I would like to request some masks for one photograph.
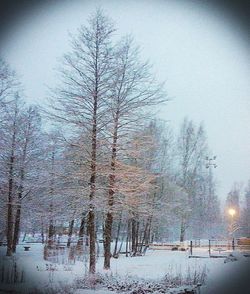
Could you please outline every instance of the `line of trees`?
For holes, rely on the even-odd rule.
[[[215,181],[213,174],[206,169],[206,156],[210,154],[203,125],[196,126],[191,120],[185,118],[180,128],[179,134],[175,135],[168,125],[153,118],[153,108],[168,100],[163,86],[154,79],[150,63],[142,61],[139,49],[130,36],[117,41],[114,35],[115,29],[112,21],[99,10],[90,18],[88,25],[80,28],[77,35],[71,37],[71,51],[63,57],[58,73],[60,82],[51,92],[48,105],[42,110],[34,106],[27,106],[21,97],[16,77],[7,64],[1,61],[0,118],[0,192],[1,196],[0,207],[3,217],[1,221],[1,236],[6,236],[7,244],[7,255],[11,255],[16,249],[21,231],[24,233],[41,231],[42,241],[52,247],[60,227],[67,227],[68,235],[67,247],[70,247],[73,234],[78,235],[77,246],[81,247],[85,239],[89,246],[89,273],[95,273],[97,241],[101,233],[103,234],[104,268],[109,270],[111,256],[118,257],[122,243],[126,244],[126,252],[134,256],[143,251],[146,245],[150,242],[166,239],[177,239],[211,237],[219,234],[218,225],[221,221]],[[53,123],[54,129],[46,132],[42,127],[41,111],[44,121]],[[111,243],[114,239],[114,252],[111,252]]]

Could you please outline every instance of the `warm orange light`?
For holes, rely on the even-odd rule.
[[[228,210],[228,213],[233,217],[234,216],[236,212],[235,209],[231,208]]]

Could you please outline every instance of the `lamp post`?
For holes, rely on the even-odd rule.
[[[228,209],[228,213],[230,216],[229,232],[229,235],[233,236],[232,237],[232,247],[233,251],[235,249],[234,246],[234,239],[233,235],[234,231],[234,217],[236,213],[236,210],[234,208],[230,208]]]
[[[212,195],[212,179],[213,177],[212,172],[212,168],[216,168],[217,166],[216,162],[215,161],[217,157],[216,156],[210,157],[207,156],[206,159],[206,168],[209,169],[209,175],[208,184],[209,190],[209,203],[211,203]],[[214,233],[212,229],[212,226],[211,219],[208,223],[208,233],[210,236],[211,238],[211,234],[213,235]],[[210,207],[210,211],[211,209],[213,207]]]

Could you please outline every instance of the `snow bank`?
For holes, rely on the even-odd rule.
[[[148,282],[153,281],[155,282],[164,280],[175,281],[177,290],[177,285],[183,285],[183,282],[197,279],[199,273],[206,272],[208,279],[205,286],[201,288],[203,294],[214,294],[231,293],[229,292],[222,292],[219,287],[224,285],[228,282],[229,286],[233,280],[235,283],[243,277],[249,268],[249,264],[250,258],[244,256],[237,251],[232,258],[237,261],[224,263],[224,258],[189,258],[188,252],[157,250],[148,250],[145,256],[135,257],[126,257],[122,255],[117,259],[111,258],[111,270],[107,271],[103,270],[103,258],[101,255],[97,261],[97,272],[103,275],[118,277],[123,281],[131,278],[139,281],[143,279]],[[77,261],[72,264],[53,264],[43,260],[43,248],[42,244],[30,244],[30,251],[25,252],[22,244],[18,246],[16,257],[17,261],[25,271],[25,283],[16,286],[24,288],[35,286],[39,289],[50,286],[55,287],[62,285],[70,285],[74,282],[76,278],[83,278],[88,272],[88,260],[82,261]],[[77,294],[92,294],[91,290],[79,289]],[[95,293],[108,294],[113,293],[106,290],[95,290]]]

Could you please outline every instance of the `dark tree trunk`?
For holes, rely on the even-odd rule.
[[[117,248],[119,239],[120,231],[122,220],[122,213],[121,216],[120,216],[117,229],[117,233],[115,242],[115,246],[113,254],[113,256],[116,256],[117,254]]]
[[[12,247],[13,252],[16,252],[16,247],[18,243],[20,232],[21,211],[21,204],[23,193],[23,189],[24,173],[24,169],[22,169],[21,172],[21,176],[20,181],[21,183],[19,188],[18,197],[19,204],[18,204],[16,213],[14,230],[13,243],[13,249]],[[26,147],[25,150],[24,159],[25,161],[26,153]]]
[[[113,220],[112,209],[114,202],[114,194],[115,174],[116,162],[117,150],[117,146],[118,124],[119,112],[117,112],[115,118],[115,124],[113,134],[112,150],[111,159],[111,172],[109,176],[109,185],[108,198],[108,202],[109,210],[106,216],[105,222],[104,235],[104,269],[110,269],[111,248],[112,230]]]
[[[73,220],[69,222],[69,228],[68,237],[67,246],[69,249],[71,242],[71,241],[73,230],[74,224],[74,220]]]
[[[8,203],[7,210],[7,251],[6,255],[9,256],[13,255],[12,254],[12,249],[13,225],[12,204],[10,203]]]
[[[131,227],[131,231],[132,247],[132,252],[133,256],[135,256],[137,252],[138,240],[138,222],[134,219],[136,218],[132,218]]]
[[[96,242],[95,233],[95,215],[93,211],[89,211],[88,223],[89,231],[89,252],[90,256],[89,267],[89,272],[92,274],[94,274],[96,270],[96,247],[95,240]]]
[[[16,252],[16,247],[18,243],[19,239],[20,231],[21,211],[21,205],[23,194],[23,185],[25,178],[25,165],[27,154],[27,150],[29,139],[29,135],[28,135],[25,138],[25,142],[22,157],[22,164],[20,172],[20,182],[18,190],[18,204],[16,214],[14,231],[13,242],[13,252]],[[32,122],[28,121],[27,128],[27,134],[28,134],[30,133],[31,123]]]
[[[6,254],[7,256],[11,256],[12,255],[13,235],[13,210],[12,203],[13,183],[13,174],[14,154],[14,146],[12,146],[12,154],[10,158],[9,180],[8,195],[7,215],[7,250]]]
[[[181,223],[180,234],[180,241],[181,243],[184,242],[185,232],[186,229],[184,220],[182,219]]]
[[[148,236],[149,221],[147,220],[145,225],[143,233],[143,237],[141,239],[140,243],[141,243],[139,252],[142,253],[143,247],[145,244],[146,246],[147,234]]]
[[[130,236],[130,220],[128,219],[127,227],[127,231],[126,244],[126,257],[128,257],[129,248]]]
[[[152,216],[150,216],[149,218],[148,225],[149,223],[148,227],[148,231],[147,234],[145,238],[145,243],[147,246],[150,242],[151,237],[150,239],[151,232],[152,218]]]
[[[41,234],[42,244],[44,244],[44,227],[43,220],[41,220]]]
[[[16,251],[16,247],[18,243],[19,237],[20,226],[21,214],[21,205],[19,204],[16,211],[15,222],[14,232],[13,243],[12,250],[14,254]]]
[[[88,217],[88,223],[89,245],[89,253],[90,257],[89,262],[89,274],[95,274],[96,270],[96,244],[95,221],[95,216],[93,200],[94,200],[96,191],[96,168],[97,146],[97,115],[98,103],[97,105],[98,99],[98,63],[97,65],[98,59],[96,54],[95,67],[95,88],[93,108],[93,120],[92,127],[91,160],[91,175],[89,183],[90,185],[90,192],[89,199],[90,201]],[[96,48],[97,52],[99,50]]]
[[[139,232],[140,222],[138,221],[136,221],[136,233],[135,240],[136,244],[135,242],[135,250],[136,248],[135,253],[135,255],[138,251],[138,247],[139,239]]]
[[[7,250],[6,255],[9,256],[13,255],[12,254],[13,238],[13,225],[14,227],[13,218],[13,208],[12,204],[13,198],[14,178],[13,180],[14,174],[14,165],[15,157],[16,139],[16,135],[17,129],[16,131],[17,119],[17,113],[18,115],[17,104],[15,107],[15,111],[14,118],[12,139],[11,146],[11,151],[9,165],[8,187],[8,194],[7,215],[7,229],[6,233],[7,241]]]
[[[53,149],[51,159],[51,173],[50,188],[50,192],[51,202],[49,206],[49,215],[50,219],[49,220],[48,237],[48,247],[51,247],[54,241],[53,239],[55,232],[54,228],[52,215],[53,211],[53,203],[54,187],[54,172],[55,156],[55,152]]]
[[[85,217],[83,214],[81,221],[79,230],[78,237],[77,245],[78,247],[83,246],[83,239],[84,233],[85,221]]]
[[[51,247],[54,241],[53,239],[54,235],[54,230],[53,221],[51,218],[50,221],[48,231],[48,247]]]
[[[91,274],[95,274],[96,268],[96,241],[95,224],[95,220],[94,205],[91,203],[89,207],[88,220],[88,225],[89,245],[89,253],[90,257],[89,262],[89,273]],[[94,198],[95,194],[96,173],[96,124],[95,127],[93,131],[92,146],[92,155],[91,172],[92,170],[90,181],[91,190],[90,193],[90,202],[92,202]]]
[[[104,239],[104,269],[110,269],[111,248],[111,246],[112,230],[112,226],[113,218],[112,213],[108,212],[106,218],[105,222]]]

